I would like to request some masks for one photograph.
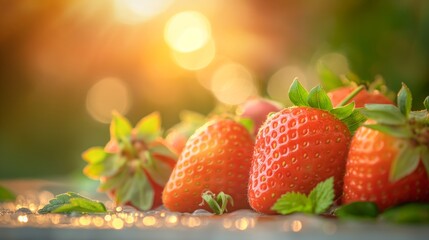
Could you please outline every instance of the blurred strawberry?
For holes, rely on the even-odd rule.
[[[225,199],[233,199],[234,205],[231,202],[223,204],[231,211],[244,208],[249,208],[247,197],[247,190],[250,165],[253,148],[253,141],[247,129],[242,125],[237,122],[230,119],[215,119],[200,127],[190,138],[186,144],[185,148],[181,154],[177,163],[163,192],[163,202],[165,207],[172,211],[185,212],[192,212],[200,208],[210,210],[211,204],[200,206],[204,197],[203,194],[209,192],[211,196],[229,196]]]
[[[355,107],[358,108],[364,107],[365,104],[377,103],[378,104],[395,104],[391,100],[377,90],[369,91],[363,89],[353,98],[347,101],[346,103],[355,102]],[[341,87],[328,92],[328,95],[332,102],[333,106],[337,106],[351,93],[358,87],[348,86],[346,87]]]
[[[242,105],[237,108],[237,114],[238,116],[251,119],[253,122],[253,133],[255,137],[260,127],[266,119],[269,114],[275,112],[279,111],[283,108],[282,104],[268,99],[262,98],[252,98],[243,103]]]
[[[356,132],[351,144],[348,156],[344,181],[344,190],[343,203],[347,203],[359,201],[367,201],[374,202],[382,210],[406,202],[423,201],[429,203],[429,96],[425,101],[426,111],[411,112],[411,92],[404,84],[398,95],[398,107],[390,105],[374,104],[367,105],[362,111],[370,120]]]
[[[315,87],[308,93],[298,81],[294,81],[289,92],[290,100],[297,106],[288,108],[270,115],[259,131],[256,138],[249,183],[249,201],[252,208],[258,212],[271,214],[274,203],[284,194],[293,192],[308,195],[317,184],[329,178],[334,177],[333,185],[337,199],[341,195],[344,171],[348,149],[352,133],[365,118],[354,109],[354,102],[343,107],[333,108],[327,94],[319,87]]]
[[[132,128],[128,120],[118,113],[114,113],[110,128],[111,140],[107,143],[105,147],[93,147],[84,152],[82,157],[88,164],[84,169],[84,174],[91,178],[101,182],[99,190],[108,193],[111,198],[119,205],[128,204],[142,210],[146,210],[156,208],[162,204],[161,198],[162,190],[168,179],[177,159],[177,155],[172,151],[161,137],[162,133],[159,114],[155,112],[141,119],[134,129]]]
[[[361,80],[359,77],[352,73],[348,73],[343,76],[339,76],[332,72],[327,66],[320,63],[317,67],[321,83],[325,90],[328,91],[328,95],[332,102],[333,106],[344,105],[351,102],[355,102],[355,107],[358,108],[364,107],[365,104],[375,103],[380,104],[394,104],[390,98],[392,94],[391,93],[386,86],[383,79],[379,76],[370,82]],[[360,92],[351,99],[345,99],[356,89],[364,87],[366,89],[356,90]]]
[[[182,152],[189,137],[194,133],[196,129],[203,125],[207,120],[205,116],[195,112],[189,111],[181,111],[180,118],[181,122],[177,124],[168,130],[166,138],[167,143],[179,154]]]

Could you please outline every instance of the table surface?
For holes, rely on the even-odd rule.
[[[75,214],[68,215],[56,214],[37,215],[37,210],[47,203],[55,194],[62,193],[65,188],[69,189],[68,185],[42,180],[16,180],[12,181],[2,181],[0,184],[14,190],[19,195],[14,203],[0,203],[0,239],[101,239],[106,240],[113,239],[192,239],[204,240],[217,239],[337,239],[387,239],[391,240],[402,239],[428,239],[429,233],[429,225],[399,225],[382,222],[343,221],[335,219],[301,214],[294,214],[286,216],[272,216],[262,215],[249,210],[242,210],[225,214],[221,216],[215,216],[203,210],[199,210],[191,214],[170,212],[162,208],[151,211],[141,212],[129,207],[116,207],[106,199],[104,201],[109,211],[108,213],[87,215]],[[97,195],[98,199],[105,195]]]

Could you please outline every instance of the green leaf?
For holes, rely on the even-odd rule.
[[[303,194],[294,192],[290,192],[282,195],[276,202],[271,209],[281,214],[289,214],[295,212],[310,213],[319,214],[325,212],[332,204],[335,196],[334,191],[334,181],[333,177],[331,177],[317,184],[315,188],[313,188],[308,197]]]
[[[151,142],[155,140],[156,138],[160,137],[162,133],[161,124],[161,118],[159,112],[153,112],[140,120],[137,124],[135,128],[136,130],[137,138],[143,140],[147,142]]]
[[[124,204],[130,201],[133,205],[141,210],[148,210],[152,208],[154,199],[154,191],[149,181],[141,169],[136,169],[132,178],[126,181],[123,187],[119,188],[116,196],[116,200],[118,204]]]
[[[96,179],[103,177],[114,176],[125,163],[126,162],[126,158],[125,157],[118,154],[107,154],[107,157],[103,160],[105,161],[94,164],[88,164],[84,169],[84,174],[91,178]]]
[[[340,218],[345,219],[374,219],[378,216],[379,212],[378,208],[376,204],[372,202],[353,202],[348,204],[340,206],[340,207],[335,210],[335,215]]]
[[[376,121],[381,124],[398,125],[402,125],[406,123],[406,119],[405,117],[397,107],[389,104],[367,104],[366,103],[365,108],[360,109],[360,112],[367,117]]]
[[[130,123],[127,119],[117,112],[114,112],[113,115],[112,121],[110,127],[110,131],[111,137],[119,142],[123,142],[123,141],[127,142],[131,140],[130,139],[132,127]]]
[[[171,166],[160,159],[155,155],[150,154],[148,151],[142,152],[143,158],[148,161],[143,161],[143,166],[144,168],[150,176],[158,185],[163,186],[166,184],[169,179],[170,175],[172,171],[172,167]]]
[[[352,114],[342,120],[343,123],[345,123],[349,130],[352,135],[353,135],[356,130],[367,120],[365,116],[361,114],[359,110],[355,109],[352,113]]]
[[[105,160],[105,158],[109,156],[104,150],[102,147],[92,147],[87,150],[82,154],[82,158],[87,162],[91,164],[96,164],[101,162]]]
[[[388,209],[379,216],[383,220],[390,222],[402,224],[412,224],[429,223],[429,204],[419,203],[411,203]]]
[[[313,208],[311,200],[306,196],[304,194],[293,192],[288,192],[290,193],[283,194],[276,202],[272,207],[271,209],[275,211],[280,214],[284,215],[294,213],[294,212],[311,213],[313,212]]]
[[[391,182],[395,182],[410,174],[416,170],[418,166],[420,158],[420,147],[414,147],[405,140],[404,140],[402,144],[398,146],[398,153],[396,157],[393,161],[390,171],[389,180]]]
[[[425,102],[423,102],[425,107],[428,112],[429,110],[429,96],[427,96],[424,101]]]
[[[334,115],[337,118],[341,120],[347,118],[345,117],[349,117],[353,112],[355,108],[355,104],[356,103],[352,102],[348,104],[347,105],[330,110],[330,113]]]
[[[407,138],[412,137],[412,133],[410,129],[409,129],[407,125],[401,125],[395,126],[379,124],[365,124],[362,126],[364,126],[371,129],[382,132],[389,135],[401,138]]]
[[[254,132],[254,127],[255,129],[254,122],[253,120],[249,118],[246,118],[242,117],[244,118],[240,118],[238,122],[245,127],[250,134],[253,134]]]
[[[6,188],[2,186],[0,186],[0,203],[3,202],[15,201],[16,200],[16,196],[13,192]]]
[[[317,214],[320,214],[326,211],[332,204],[335,196],[334,191],[334,179],[335,178],[331,177],[317,184],[315,188],[310,192],[309,197],[309,198],[312,203],[313,208],[313,212]]]
[[[330,99],[326,93],[321,87],[322,86],[317,86],[312,89],[311,90],[308,96],[308,104],[312,107],[324,110],[329,111],[333,108],[333,106]]]
[[[290,100],[294,105],[299,106],[309,106],[308,102],[307,101],[308,97],[308,93],[307,91],[300,83],[297,79],[294,79],[294,80],[289,90],[289,96]]]
[[[321,83],[323,87],[326,91],[330,91],[337,88],[345,86],[344,85],[344,84],[339,76],[329,69],[323,62],[319,61],[317,65],[317,70]]]
[[[76,193],[68,192],[69,193],[64,193],[56,196],[54,199],[50,200],[50,202],[37,212],[41,214],[52,213],[69,213],[73,212],[86,213],[95,213],[106,212],[106,208],[103,203],[86,198]]]
[[[234,205],[233,200],[231,196],[223,192],[219,192],[217,195],[209,191],[207,191],[202,194],[202,198],[209,206],[216,215],[220,215],[227,211],[227,206],[229,202],[232,207]]]
[[[412,107],[412,95],[410,89],[403,83],[402,82],[402,87],[398,93],[397,101],[398,107],[399,108],[401,113],[407,118],[408,117]]]

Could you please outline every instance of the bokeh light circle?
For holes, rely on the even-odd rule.
[[[91,87],[87,94],[86,104],[87,110],[92,117],[96,120],[103,123],[109,123],[111,119],[112,115],[112,111],[116,111],[124,115],[128,112],[131,104],[130,92],[126,84],[121,80],[117,78],[109,77],[100,80]]]
[[[186,11],[177,14],[171,17],[168,21],[165,28],[164,36],[166,41],[171,48],[176,51],[181,52],[191,52],[203,47],[211,38],[211,28],[210,23],[206,17],[202,14],[198,12],[194,11]]]

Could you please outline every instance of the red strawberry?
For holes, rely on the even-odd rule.
[[[295,80],[289,93],[291,101],[299,106],[285,109],[270,116],[260,129],[256,139],[249,184],[249,201],[252,208],[256,211],[269,214],[273,213],[271,208],[280,196],[289,192],[298,192],[306,195],[320,182],[330,177],[334,177],[335,196],[340,197],[342,190],[342,181],[345,168],[345,162],[351,137],[351,132],[348,127],[352,130],[354,123],[358,125],[362,118],[354,109],[353,104],[338,109],[332,109],[332,105],[324,91],[318,86],[309,93]]]
[[[429,202],[429,116],[428,111],[411,112],[411,94],[404,84],[398,96],[398,108],[390,105],[367,105],[363,112],[372,120],[358,130],[352,141],[348,156],[344,181],[344,189],[343,204],[357,201],[370,201],[376,203],[381,210],[406,202],[421,201]],[[429,97],[425,104],[429,110]]]
[[[274,112],[280,111],[283,107],[280,103],[272,101],[267,99],[261,98],[254,98],[247,101],[238,108],[237,111],[239,116],[251,119],[253,122],[254,135],[256,135],[260,127],[266,119],[269,113]]]
[[[376,90],[370,92],[364,89],[363,89],[352,99],[347,102],[348,103],[354,101],[355,103],[355,107],[359,108],[364,107],[365,104],[375,103],[382,104],[394,104],[390,99]],[[348,86],[349,87],[341,87],[328,92],[328,95],[331,100],[333,105],[336,106],[340,104],[346,97],[356,89],[356,87],[352,87]]]
[[[114,114],[110,128],[111,134],[111,139],[105,147],[94,147],[89,149],[83,153],[83,158],[88,164],[84,170],[85,175],[93,179],[100,180],[101,184],[99,190],[107,192],[112,199],[119,205],[131,205],[142,210],[146,210],[156,208],[162,204],[161,197],[163,188],[174,166],[177,159],[176,154],[172,151],[161,137],[160,117],[158,113],[154,113],[142,119],[133,130],[127,119],[117,113]]]
[[[181,154],[177,163],[163,192],[163,202],[165,207],[172,211],[185,212],[192,212],[198,209],[203,208],[209,210],[207,205],[201,206],[202,198],[202,194],[207,191],[217,195],[222,192],[231,196],[234,202],[234,206],[228,206],[228,210],[232,211],[237,209],[248,208],[247,194],[248,176],[253,148],[253,140],[246,128],[240,124],[230,119],[218,119],[210,122],[198,129],[190,138],[186,144],[185,148]]]

